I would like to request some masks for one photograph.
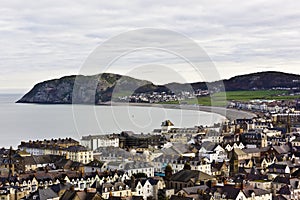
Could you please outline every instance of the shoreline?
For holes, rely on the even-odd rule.
[[[205,106],[195,105],[189,105],[169,104],[160,104],[140,103],[124,103],[112,102],[108,102],[106,103],[102,103],[97,105],[108,106],[127,106],[148,107],[152,107],[170,109],[175,109],[192,110],[206,112],[218,114],[224,117],[229,120],[242,119],[247,118],[245,119],[250,119],[254,117],[257,117],[257,115],[251,112],[247,112],[247,111],[233,109],[222,107]]]
[[[32,103],[18,102],[14,102],[17,104],[31,104],[52,105],[84,105],[105,106],[127,106],[148,107],[152,107],[168,109],[177,109],[190,110],[214,113],[222,116],[229,120],[242,119],[247,118],[245,119],[250,119],[254,117],[257,117],[257,114],[247,111],[228,108],[222,107],[207,106],[197,105],[174,104],[160,104],[142,103],[110,102],[106,102],[98,104],[83,104],[61,103]]]

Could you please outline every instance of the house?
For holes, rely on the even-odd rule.
[[[111,197],[127,197],[132,196],[132,192],[130,187],[124,183],[122,182],[109,183],[107,182],[108,183],[104,183],[100,189],[102,190],[100,192],[103,199],[108,199]]]
[[[34,200],[38,199],[43,200],[41,199],[49,200],[47,199],[52,200],[58,200],[60,199],[57,193],[54,192],[51,188],[47,188],[43,189],[40,188],[35,191],[36,192],[31,193],[28,197],[25,198],[29,200]]]
[[[297,137],[293,140],[291,141],[292,145],[293,146],[295,146],[299,147],[300,145],[300,137],[299,136]]]
[[[278,175],[272,182],[272,190],[275,191],[279,190],[282,187],[286,185],[290,185],[290,178],[288,176]]]
[[[143,179],[136,180],[135,183],[135,192],[132,194],[135,196],[142,196],[144,200],[151,197],[155,199],[158,199],[158,190],[160,190],[164,188],[165,186],[164,182],[162,179],[146,178],[141,178]]]
[[[250,180],[248,181],[249,185],[255,188],[259,188],[264,190],[271,191],[272,187],[272,181],[270,180],[265,180],[258,179],[256,180]]]
[[[150,146],[162,146],[164,143],[166,141],[164,136],[162,135],[144,134],[136,134],[131,131],[124,131],[120,133],[119,140],[119,147],[124,148],[135,148],[144,147],[148,148]]]
[[[174,124],[169,120],[166,120],[162,122],[161,127],[161,133],[168,133],[170,129],[171,130],[173,127],[174,129]]]
[[[225,176],[223,175],[228,176],[229,174],[229,163],[228,163],[224,161],[222,162],[213,162],[211,163],[211,167],[212,175],[215,176]]]
[[[296,178],[292,178],[294,179],[290,179],[290,184],[283,185],[279,190],[277,190],[276,194],[278,195],[282,195],[284,197],[288,199],[299,199],[300,195],[300,180]]]
[[[59,155],[63,155],[64,153],[63,149],[66,148],[68,148],[70,146],[75,146],[79,145],[79,142],[71,138],[63,138],[65,139],[58,138],[60,139],[42,140],[31,141],[25,142],[26,141],[21,141],[21,143],[18,147],[21,151],[25,151],[33,155],[45,155],[50,154]]]
[[[39,168],[43,168],[47,167],[51,169],[55,169],[56,167],[55,163],[56,161],[61,159],[65,157],[61,156],[55,155],[30,155],[32,156],[27,156],[23,158],[22,157],[22,161],[20,165],[23,165],[19,167],[21,167],[23,171],[37,170]]]
[[[291,172],[291,171],[288,165],[284,164],[272,163],[274,164],[269,165],[267,168],[267,172],[271,174],[290,174]]]
[[[254,129],[255,126],[254,121],[253,119],[236,119],[234,123],[235,125],[235,129],[237,133],[242,133],[251,129]]]
[[[69,147],[65,149],[66,155],[66,159],[69,159],[73,161],[79,162],[84,164],[91,163],[89,162],[93,161],[93,151],[89,150],[85,147],[78,145],[76,146],[69,146]]]
[[[215,130],[216,129],[208,129],[207,133],[205,135],[202,140],[202,142],[211,142],[219,144],[223,142],[223,136],[219,129]]]
[[[240,161],[249,159],[248,160],[252,159],[251,158],[251,155],[246,153],[244,150],[237,148],[235,148],[232,152],[237,156],[237,160]]]
[[[252,146],[252,145],[259,148],[267,147],[267,138],[266,134],[259,131],[257,131],[253,130],[242,134],[240,138],[243,143],[243,144]]]
[[[222,162],[223,161],[227,159],[227,154],[224,148],[223,148],[219,145],[215,143],[209,142],[203,142],[199,151],[199,156],[206,157],[209,159],[209,162],[218,161]]]
[[[125,164],[123,169],[120,170],[124,170],[127,173],[129,177],[133,175],[133,174],[142,173],[146,174],[149,177],[153,177],[154,175],[154,166],[152,165],[148,162],[135,161],[133,162],[129,162]]]
[[[268,157],[264,157],[261,161],[261,164],[260,164],[263,170],[264,169],[265,169],[271,165],[275,163],[276,159],[276,157],[275,156],[271,157],[272,156],[266,156]]]
[[[198,197],[199,199],[198,195],[204,195],[206,191],[208,188],[208,186],[206,185],[201,185],[199,186],[195,186],[191,187],[183,188],[175,194],[178,196],[188,197],[192,198],[196,198]],[[208,199],[210,199],[209,197]]]
[[[170,180],[166,181],[166,184],[167,188],[172,188],[176,190],[174,191],[178,191],[182,189],[183,188],[190,187],[198,185],[204,185],[209,183],[213,184],[212,183],[216,182],[216,178],[210,175],[200,171],[196,170],[188,170],[184,169],[174,174],[170,177]]]
[[[99,194],[95,192],[83,191],[77,191],[73,189],[71,189],[66,191],[65,191],[63,195],[60,198],[60,200],[92,200],[102,200],[102,198]]]
[[[119,170],[123,171],[130,177],[134,174],[140,173],[144,173],[145,174],[149,177],[153,177],[154,175],[154,166],[149,163],[150,162],[135,161],[125,162],[118,161],[114,162],[111,162],[107,163],[107,169],[110,170]]]
[[[94,160],[89,163],[84,165],[84,173],[100,172],[102,171],[102,168],[104,163],[97,160]]]
[[[179,157],[179,158],[171,163],[170,164],[172,168],[174,173],[175,173],[183,169],[186,163],[188,163],[191,167],[192,170],[198,170],[211,175],[211,165],[210,163],[205,161],[205,159],[201,159],[200,157]]]
[[[225,147],[224,149],[228,151],[229,152],[233,150],[235,148],[244,149],[245,147],[242,142],[237,142],[239,143],[235,142],[232,144],[228,143]]]
[[[114,161],[125,161],[132,160],[135,158],[133,157],[138,157],[138,155],[133,155],[129,152],[125,150],[118,147],[109,147],[103,148],[105,147],[102,147],[98,148],[93,152],[94,158],[105,162]]]
[[[154,167],[154,171],[157,172],[164,172],[164,170],[167,165],[177,161],[178,157],[179,158],[181,157],[178,155],[167,155],[161,154],[161,155],[153,159],[151,163]]]
[[[259,200],[272,200],[272,193],[268,191],[258,188],[254,188],[250,186],[244,187],[237,187],[234,185],[225,185],[223,186],[215,186],[210,189],[210,193],[211,193],[214,199],[219,199],[238,200],[242,200],[240,199],[249,200],[254,200],[252,199]]]
[[[119,136],[115,134],[111,134],[109,135],[94,135],[82,136],[82,138],[80,142],[82,146],[84,146],[89,149],[94,151],[95,150],[98,148],[109,147],[119,147]]]

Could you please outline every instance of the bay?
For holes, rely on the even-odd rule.
[[[214,123],[219,122],[225,119],[223,116],[217,114],[192,110],[173,109],[169,109],[157,107],[149,107],[129,106],[125,105],[119,106],[99,106],[85,105],[29,104],[17,104],[14,102],[22,96],[21,94],[0,94],[0,147],[7,147],[11,146],[15,148],[19,145],[21,141],[36,140],[71,137],[78,140],[84,135],[119,133],[124,130],[128,131],[132,131],[136,133],[148,133],[156,128],[160,128],[161,122],[167,119],[171,120],[176,127],[192,127],[196,125],[211,125]]]

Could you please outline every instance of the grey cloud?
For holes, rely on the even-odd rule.
[[[64,72],[61,76],[71,74],[77,73],[88,54],[100,44],[110,38],[125,31],[146,27],[162,28],[177,31],[194,40],[206,51],[220,71],[221,78],[258,70],[262,70],[262,66],[273,66],[273,70],[282,70],[283,64],[286,72],[298,73],[300,37],[299,12],[300,3],[296,1],[283,0],[265,1],[241,1],[237,0],[229,1],[172,1],[162,2],[157,0],[153,1],[131,1],[125,5],[122,1],[100,1],[92,0],[87,2],[80,0],[69,1],[65,0],[59,1],[36,1],[32,0],[24,1],[13,0],[1,3],[0,30],[0,45],[5,48],[0,48],[0,76],[8,74],[14,84],[1,82],[1,88],[21,87],[30,88],[36,80],[49,78],[49,71],[53,72],[50,78],[60,76],[56,71]],[[138,56],[131,55],[127,63],[122,63],[128,67],[137,64],[151,62],[151,59],[139,60]],[[175,64],[183,65],[176,59],[164,56],[156,62]],[[170,46],[177,43],[170,38],[166,37]],[[30,77],[25,78],[23,82],[18,81],[22,74]],[[153,53],[154,59],[160,56]],[[120,66],[119,70],[122,71],[125,66]]]

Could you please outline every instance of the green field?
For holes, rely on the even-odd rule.
[[[256,99],[278,100],[299,99],[300,95],[294,96],[287,96],[288,92],[289,91],[268,90],[261,90],[257,91],[235,91],[221,92],[213,94],[210,96],[201,97],[197,98],[189,99],[185,100],[184,102],[188,104],[196,104],[208,106],[226,106],[228,101],[241,101],[245,102]],[[163,102],[166,103],[171,103],[178,104],[178,102]]]

